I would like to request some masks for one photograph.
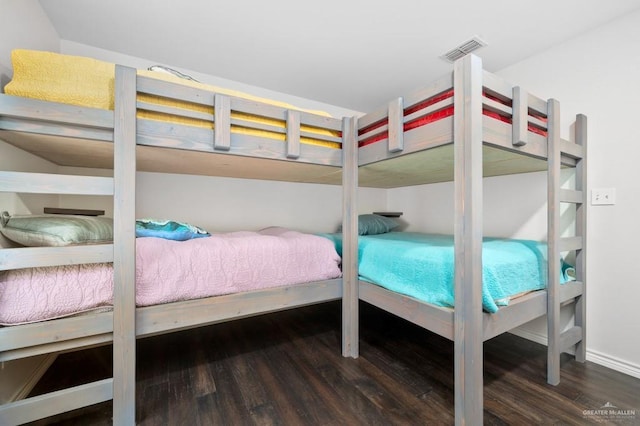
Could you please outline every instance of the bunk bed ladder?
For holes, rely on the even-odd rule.
[[[586,347],[585,343],[586,329],[586,211],[587,184],[586,165],[587,121],[585,115],[577,115],[575,125],[575,144],[561,139],[559,127],[560,120],[559,103],[551,98],[548,102],[548,269],[547,312],[548,345],[547,368],[547,380],[549,384],[556,385],[560,382],[560,357],[562,353],[575,348],[575,359],[584,363],[586,355]],[[575,235],[570,237],[561,237],[562,231],[560,221],[562,203],[575,205],[576,216],[575,221]],[[561,256],[567,252],[575,252],[576,274],[576,281],[560,285],[561,270]],[[575,190],[561,188],[561,168],[565,157],[575,159]],[[561,320],[560,316],[561,306],[573,302],[575,314],[574,325],[565,330],[561,330]]]

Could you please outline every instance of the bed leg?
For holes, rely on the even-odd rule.
[[[343,174],[342,178],[343,190],[343,247],[342,258],[343,280],[342,319],[342,353],[344,357],[358,358],[359,352],[359,307],[358,254],[358,217],[357,203],[358,169],[357,122],[356,117],[343,118]]]
[[[455,154],[454,175],[455,200],[454,227],[455,253],[454,367],[455,387],[455,421],[456,425],[483,424],[483,342],[482,295],[482,250],[483,170],[482,133],[483,129],[482,104],[482,82],[483,72],[480,58],[470,55],[456,61],[454,68],[454,147]]]

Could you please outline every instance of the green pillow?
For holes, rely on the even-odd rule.
[[[112,243],[113,238],[113,228],[112,219],[101,217],[51,214],[37,215],[10,216],[7,212],[3,212],[0,221],[0,232],[8,239],[24,246],[36,247],[41,246],[59,246]]]
[[[373,235],[386,233],[399,226],[399,223],[392,219],[387,217],[375,214],[363,214],[358,216],[358,235]]]

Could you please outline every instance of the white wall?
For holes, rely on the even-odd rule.
[[[11,50],[17,47],[32,49],[58,51],[60,44],[59,37],[41,7],[37,0],[0,0],[0,88],[4,87],[12,73],[10,69],[10,56]]]
[[[640,128],[637,124],[638,100],[640,93],[640,57],[637,53],[637,46],[640,41],[640,12],[636,12],[499,72],[501,76],[524,87],[541,98],[555,97],[561,103],[563,138],[570,138],[569,126],[578,112],[588,116],[588,174],[589,188],[617,188],[617,203],[613,206],[588,206],[588,310],[587,337],[588,359],[640,377],[640,343],[636,340],[640,329],[640,311],[635,306],[640,298],[640,287],[636,282],[640,272],[640,263],[635,259],[640,228],[640,169],[635,163],[640,156]],[[546,173],[532,173],[515,176],[489,178],[484,181],[484,226],[486,235],[539,239],[546,239]],[[452,233],[453,187],[451,183],[439,184],[389,190],[387,209],[403,211],[410,230]],[[541,341],[547,338],[545,321],[536,321],[519,329],[516,333]]]

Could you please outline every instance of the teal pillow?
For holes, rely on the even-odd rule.
[[[373,214],[363,214],[358,216],[358,235],[373,235],[387,233],[400,225],[394,220],[384,216]]]
[[[53,214],[10,216],[7,212],[3,212],[0,221],[0,232],[8,239],[21,245],[33,247],[44,246],[59,246],[112,243],[113,238],[113,228],[112,219],[103,217],[71,215],[61,215]]]
[[[211,236],[206,230],[190,224],[186,223],[169,220],[136,219],[136,237],[153,237],[179,241],[184,241],[195,238],[207,237]]]

